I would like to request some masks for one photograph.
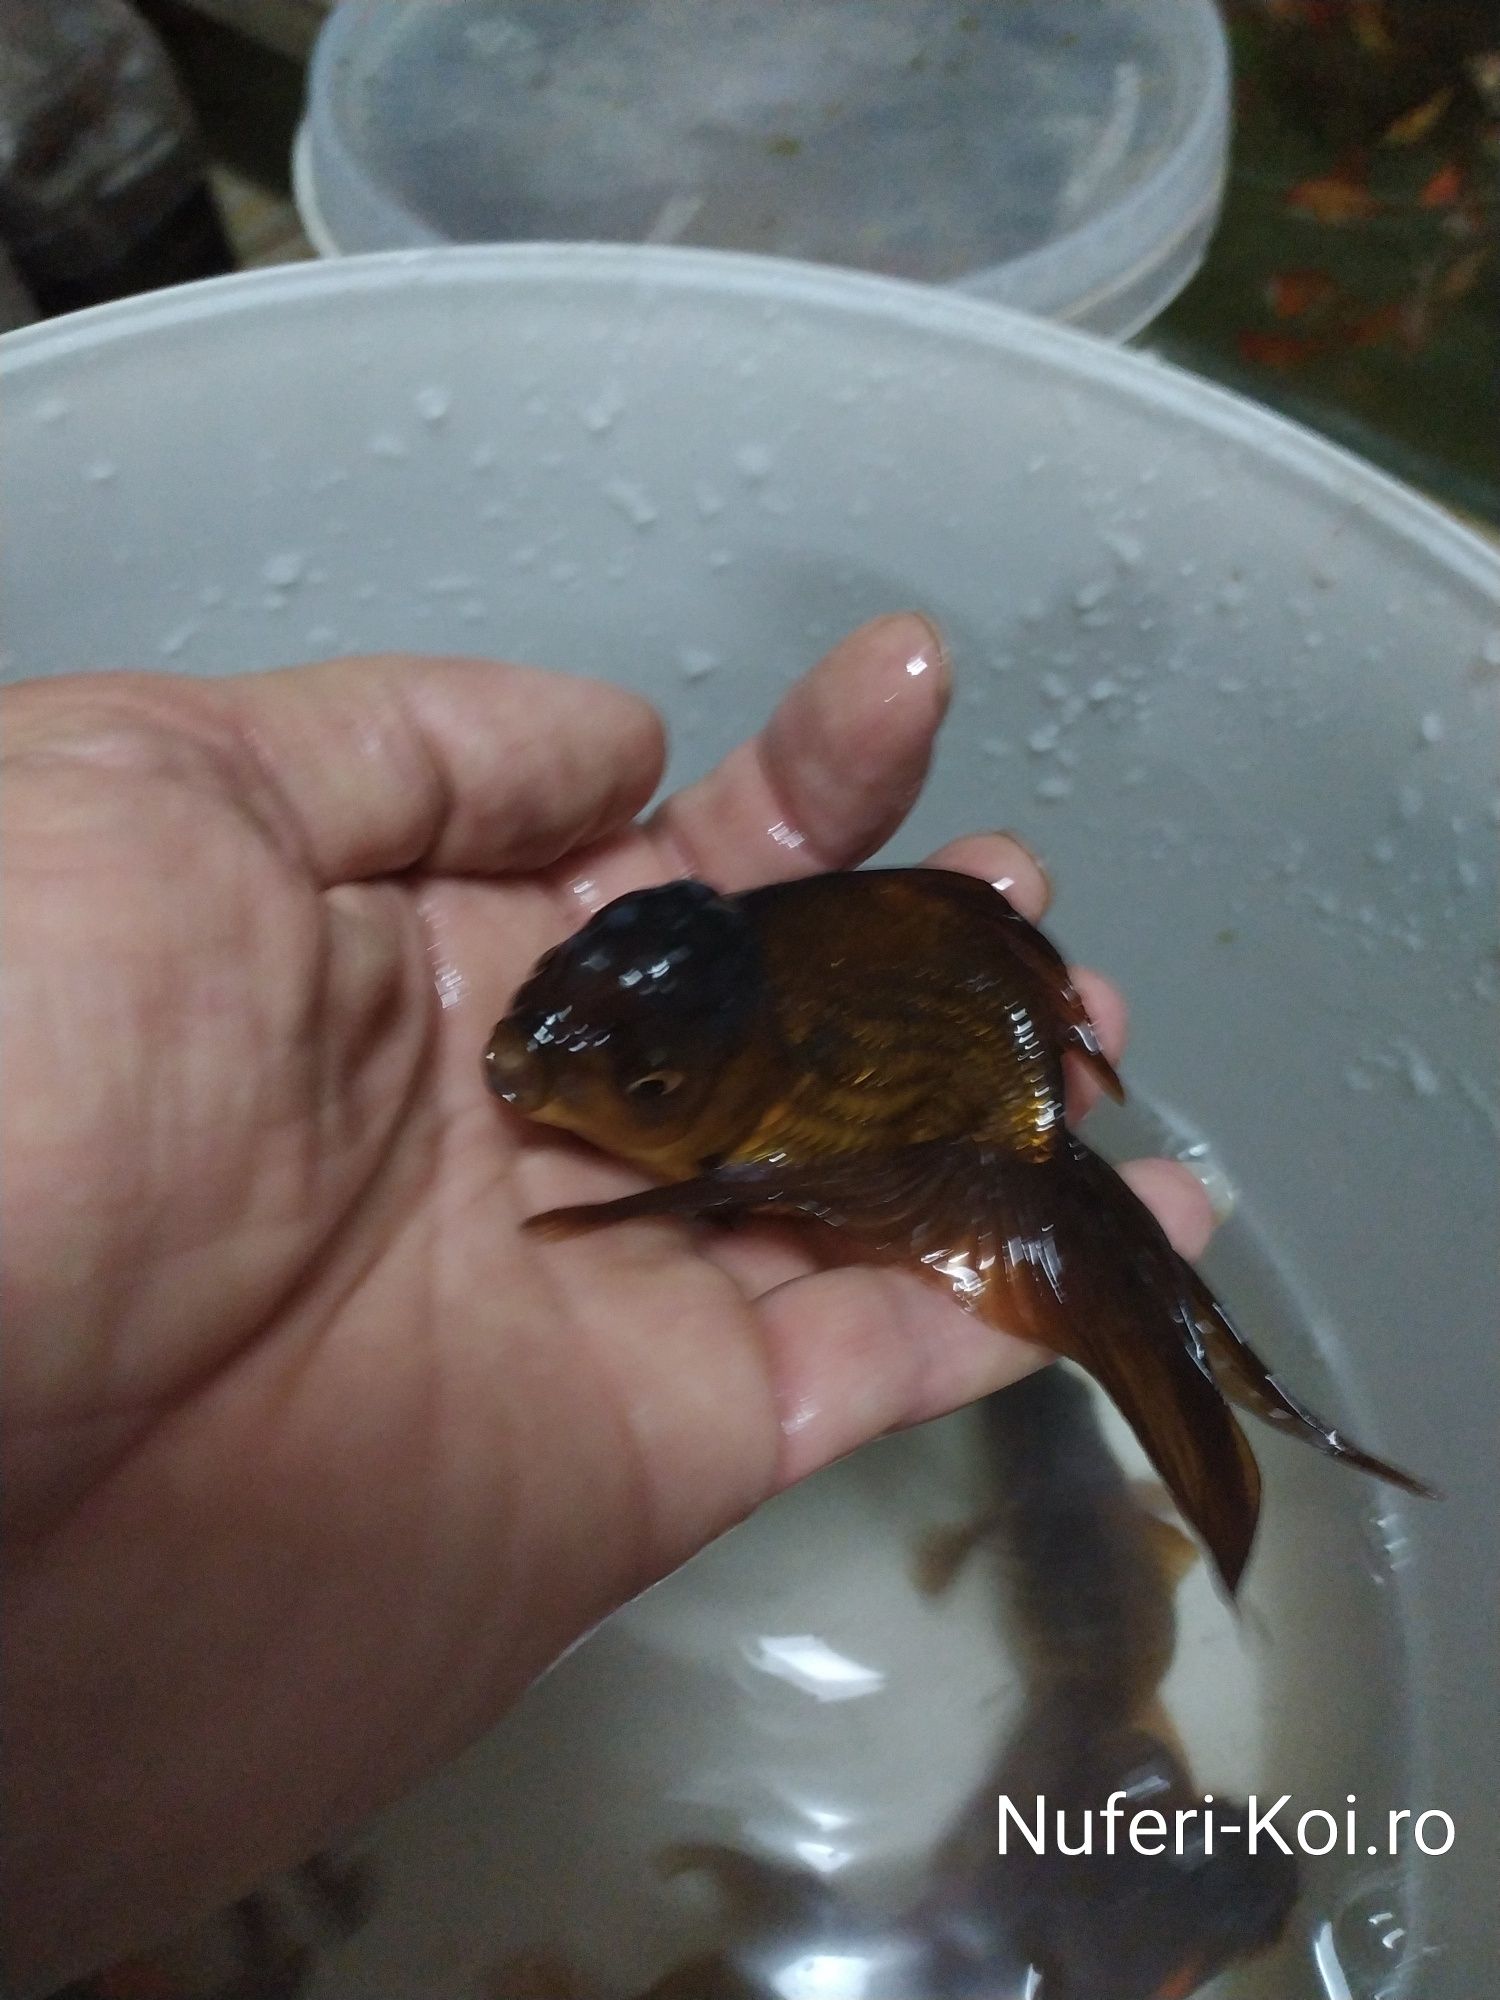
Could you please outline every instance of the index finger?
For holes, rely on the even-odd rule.
[[[233,724],[265,804],[323,883],[360,880],[422,866],[449,873],[480,874],[536,869],[623,826],[645,805],[659,781],[664,754],[663,725],[645,698],[608,683],[494,661],[397,655],[343,660],[192,685],[191,697]]]

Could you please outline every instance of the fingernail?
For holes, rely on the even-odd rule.
[[[1025,840],[1011,828],[997,828],[991,830],[987,837],[1006,840],[1018,848],[1036,870],[1040,877],[1050,901],[1053,891],[1053,883],[1049,871]]]
[[[907,672],[915,677],[934,666],[945,671],[949,665],[949,652],[943,633],[934,620],[923,612],[911,610],[896,616],[904,616],[921,626],[927,638],[920,651],[907,661]]]

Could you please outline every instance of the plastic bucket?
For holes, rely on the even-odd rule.
[[[1209,1267],[1246,1320],[1374,1444],[1442,1482],[1444,1505],[1408,1506],[1272,1439],[1263,1589],[1270,1656],[1226,1669],[1224,1614],[1205,1593],[1191,1608],[1180,1720],[1203,1756],[1326,1808],[1353,1788],[1454,1816],[1453,1851],[1390,1871],[1360,1857],[1315,1868],[1298,1934],[1242,1987],[1288,1999],[1381,1989],[1469,2000],[1496,1963],[1494,1633],[1496,1278],[1495,818],[1500,562],[1452,520],[1354,459],[1251,405],[1137,355],[937,290],[712,253],[524,247],[404,254],[282,269],[132,301],[6,337],[3,584],[10,674],[146,665],[207,674],[391,646],[512,656],[613,676],[651,694],[672,721],[676,776],[699,769],[763,716],[786,681],[840,630],[883,609],[920,604],[947,627],[961,687],[934,777],[896,855],[908,859],[967,826],[1021,826],[1055,869],[1063,941],[1125,984],[1136,1024],[1129,1080],[1172,1134],[1207,1136],[1239,1199]],[[563,1927],[569,1852],[588,1841],[582,1889],[624,1937],[646,1901],[618,1756],[646,1741],[661,1791],[689,1797],[746,1628],[812,1631],[834,1597],[878,1610],[886,1668],[912,1692],[881,1724],[924,1829],[980,1767],[975,1662],[993,1642],[982,1598],[902,1626],[903,1534],[923,1523],[958,1421],[835,1467],[612,1622],[528,1699],[526,1746],[506,1729],[390,1818],[391,1909],[326,1991],[443,1992],[467,1909],[489,1927],[519,1878],[493,1788],[528,1778],[534,1906]],[[629,1731],[592,1730],[583,1778],[555,1746],[629,1683]],[[809,1754],[799,1737],[796,1769],[775,1786],[765,1843],[790,1848]],[[757,1784],[789,1753],[779,1711],[763,1711]],[[1236,1742],[1213,1689],[1234,1682]]]
[[[671,243],[803,258],[929,281],[1123,340],[1159,315],[1197,270],[1218,215],[1228,154],[1230,78],[1226,32],[1214,0],[1046,0],[1045,6],[968,7],[956,0],[806,0],[792,11],[739,0],[686,10],[671,0],[639,0],[630,8],[537,0],[454,0],[424,9],[399,0],[343,0],[322,27],[310,66],[306,110],[294,152],[294,191],[305,229],[320,255],[515,240]]]

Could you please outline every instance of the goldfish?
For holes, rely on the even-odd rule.
[[[663,1183],[617,1200],[549,1211],[530,1225],[550,1234],[642,1217],[803,1216],[834,1228],[854,1256],[923,1271],[990,1323],[1079,1363],[1115,1402],[1233,1598],[1249,1557],[1260,1510],[1260,1471],[1230,1402],[1338,1460],[1419,1495],[1431,1489],[1362,1448],[1304,1404],[1261,1359],[1127,1184],[1067,1123],[1063,1058],[1071,1052],[1117,1100],[1124,1090],[1056,947],[988,883],[943,869],[837,871],[726,896],[691,878],[619,897],[537,963],[484,1052],[489,1085],[524,1117],[574,1133]]]
[[[997,1493],[996,1505],[945,1550],[939,1586],[975,1547],[987,1543],[997,1559],[1009,1646],[1023,1685],[1021,1714],[999,1761],[937,1853],[931,1889],[905,1921],[947,1951],[944,1995],[1042,1992],[1051,2000],[1184,2000],[1233,1962],[1267,1949],[1280,1936],[1298,1893],[1297,1863],[1278,1851],[1254,1852],[1224,1829],[1247,1822],[1244,1805],[1221,1801],[1212,1838],[1202,1824],[1203,1801],[1160,1695],[1177,1643],[1176,1590],[1196,1558],[1192,1543],[1148,1506],[1111,1453],[1086,1384],[1071,1372],[1049,1368],[985,1400],[979,1410]],[[1138,1852],[1124,1831],[1134,1810],[1155,1810],[1186,1836],[1155,1854]],[[1044,1817],[1048,1845],[1038,1854],[1012,1823],[1004,1855],[996,1852],[997,1797],[1034,1831]],[[1062,1854],[1055,1837],[1059,1813],[1076,1848],[1083,1828],[1093,1827],[1093,1852]],[[1112,1794],[1121,1800],[1121,1830],[1111,1849],[1103,1812]]]
[[[1196,1559],[1192,1543],[1156,1513],[1113,1457],[1087,1385],[1074,1373],[1049,1368],[985,1400],[978,1412],[996,1500],[980,1519],[926,1541],[918,1581],[935,1595],[980,1548],[995,1559],[1005,1643],[1020,1682],[1020,1711],[992,1765],[935,1850],[916,1899],[885,1914],[852,1895],[841,1878],[710,1842],[677,1845],[658,1858],[661,1874],[706,1876],[719,1893],[722,1935],[714,1945],[660,1974],[639,2000],[765,2000],[809,1985],[888,2000],[1185,2000],[1230,1965],[1266,1949],[1281,1935],[1298,1893],[1297,1861],[1275,1849],[1251,1853],[1243,1834],[1247,1807],[1221,1800],[1212,1839],[1202,1830],[1202,1805],[1160,1692],[1177,1647],[1177,1587]],[[1131,1813],[1185,1814],[1183,1842],[1142,1854],[1127,1837]],[[1012,1824],[1005,1851],[997,1851],[997,1800],[1034,1830],[1041,1815],[1047,1844],[1039,1854]],[[1074,1850],[1086,1825],[1094,1828],[1090,1853],[1060,1852],[1054,1832],[1061,1812]],[[1111,1843],[1102,1814],[1112,1794],[1120,1800],[1119,1834]],[[583,2000],[583,1984],[548,1988],[549,2000]]]

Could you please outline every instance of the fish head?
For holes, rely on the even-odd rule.
[[[759,948],[750,923],[735,903],[692,879],[620,896],[537,963],[485,1050],[488,1082],[500,1097],[528,1118],[573,1132],[615,1155],[650,1165],[685,1165],[723,1148],[747,1124],[748,1070],[767,1009]]]

